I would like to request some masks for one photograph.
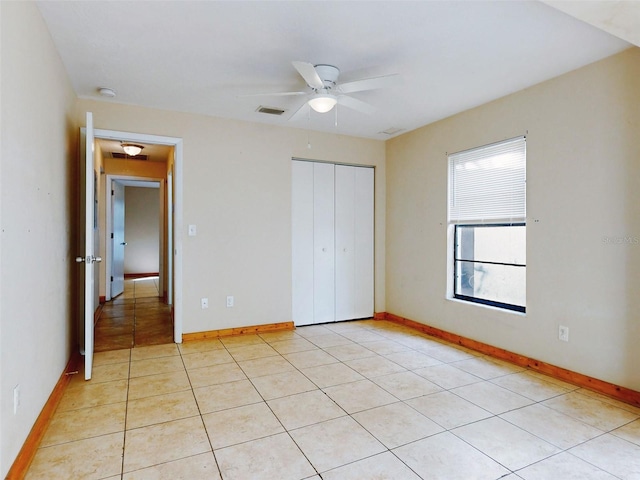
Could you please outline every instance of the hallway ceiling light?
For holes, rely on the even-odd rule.
[[[130,156],[135,156],[139,154],[142,150],[144,147],[139,145],[128,143],[121,143],[121,145],[124,151]]]

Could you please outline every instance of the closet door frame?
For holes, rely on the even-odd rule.
[[[309,162],[292,161],[292,172],[292,319],[296,325],[306,325],[314,323],[313,318],[313,235],[313,165]]]
[[[297,158],[292,158],[292,318],[296,326],[372,317],[374,310],[374,281],[375,271],[374,258],[375,168],[371,166],[317,161]]]

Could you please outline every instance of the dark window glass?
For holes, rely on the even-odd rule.
[[[524,312],[526,303],[526,224],[503,224],[499,225],[455,225],[454,270],[455,274],[454,297],[457,298],[513,310]]]

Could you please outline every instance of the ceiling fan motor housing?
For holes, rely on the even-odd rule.
[[[339,76],[340,71],[336,66],[322,64],[314,65],[314,67],[318,75],[323,82],[326,88],[333,88],[335,85]]]

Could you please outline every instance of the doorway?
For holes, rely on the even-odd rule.
[[[99,153],[101,193],[100,222],[101,253],[106,258],[100,273],[100,300],[104,303],[96,328],[96,338],[100,333],[101,327],[109,327],[110,340],[96,350],[127,348],[135,345],[180,342],[182,337],[181,269],[180,238],[173,238],[175,231],[180,231],[182,212],[181,204],[182,140],[178,138],[95,129],[96,149]],[[124,266],[124,249],[130,248],[126,230],[123,225],[119,238],[113,215],[115,209],[112,200],[112,193],[119,189],[122,193],[128,189],[153,191],[156,224],[155,265],[141,267],[140,262],[129,273]],[[121,143],[134,143],[143,147],[143,155],[125,155]],[[143,239],[138,238],[134,243],[139,247]],[[165,157],[158,163],[158,152]],[[124,338],[127,334],[131,335],[128,344]],[[123,337],[116,342],[110,341],[119,336]],[[118,257],[121,264],[117,267]]]
[[[114,166],[107,166],[104,201],[105,207],[105,271],[102,280],[104,287],[104,299],[107,303],[124,292],[124,282],[126,278],[158,277],[160,295],[169,304],[173,304],[168,287],[172,278],[167,267],[171,262],[169,244],[169,210],[166,205],[172,201],[170,189],[166,188],[167,178],[148,177],[113,174]]]
[[[106,252],[104,264],[106,268],[105,301],[95,328],[95,352],[142,346],[173,343],[173,323],[171,308],[164,285],[170,284],[170,276],[166,275],[165,247],[167,235],[166,204],[170,198],[165,196],[165,179],[155,179],[107,174],[105,183],[106,237]],[[105,172],[111,172],[116,168],[105,160]],[[148,158],[144,160],[130,160],[129,162],[146,162]],[[98,148],[105,147],[97,140]],[[149,173],[153,174],[153,167]]]

